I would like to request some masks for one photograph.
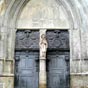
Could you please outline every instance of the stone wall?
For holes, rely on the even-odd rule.
[[[13,88],[14,84],[13,79],[14,81],[13,77],[6,76],[8,77],[4,76],[6,77],[0,77],[0,88]]]
[[[73,74],[75,75],[71,75],[71,88],[88,88],[88,75],[84,74]]]
[[[0,69],[0,83],[4,83],[5,84],[5,88],[14,88],[9,86],[13,86],[14,76],[13,72],[14,60],[14,53],[15,39],[15,35],[16,29],[21,28],[28,28],[26,29],[32,28],[34,29],[36,24],[36,28],[42,28],[46,27],[51,29],[52,28],[69,29],[69,31],[70,37],[69,35],[70,43],[70,64],[71,84],[71,88],[88,88],[88,82],[87,84],[88,78],[88,56],[88,16],[88,0],[52,0],[48,0],[48,2],[46,2],[47,0],[25,0],[0,0]],[[11,81],[11,84],[8,86],[7,87],[9,81]],[[40,6],[42,8],[44,8],[43,11],[40,9],[39,10]],[[54,19],[54,14],[57,17],[55,18]],[[53,12],[53,8],[55,10],[55,12]],[[54,21],[56,21],[55,23],[54,25]],[[42,24],[39,23],[43,22],[42,23]],[[52,8],[50,7],[54,7]],[[50,23],[47,23],[48,22]]]

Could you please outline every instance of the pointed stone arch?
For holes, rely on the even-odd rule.
[[[85,7],[82,3],[81,1],[81,4],[77,4],[80,3],[76,0],[72,1],[74,0],[56,0],[59,5],[63,5],[61,6],[65,9],[66,15],[69,21],[70,29],[69,31],[70,35],[70,52],[71,68],[71,73],[79,73],[84,71],[85,69],[83,70],[81,66],[82,62],[81,59],[83,59],[88,55],[85,55],[85,52],[88,52],[88,50],[87,49],[83,50],[84,47],[86,47],[86,45],[85,41],[87,41],[88,39],[85,40],[84,34],[84,33],[88,32],[86,29],[88,28],[87,22],[86,19],[88,18],[86,14],[84,13],[87,13],[87,9],[86,8],[88,7]],[[7,59],[5,58],[12,59],[14,58],[14,52],[15,40],[16,24],[16,23],[19,18],[19,16],[20,16],[23,9],[27,4],[27,3],[31,1],[29,0],[11,0],[10,4],[9,4],[3,17],[3,20],[1,24],[1,32],[3,32],[4,39],[2,40],[4,40],[1,47],[2,47],[3,54],[1,58]],[[76,64],[73,60],[75,59],[80,59],[81,64],[79,63],[78,67],[74,66],[74,62]],[[78,69],[73,69],[76,67]],[[82,7],[84,6],[84,8]],[[3,45],[4,43],[4,47]]]
[[[9,35],[14,35],[15,37],[15,34],[11,34],[11,32],[15,32],[16,30],[16,23],[19,18],[20,15],[23,9],[26,5],[29,1],[30,3],[30,0],[12,0],[9,5],[7,9],[3,18],[1,30],[7,32],[8,32],[6,36]],[[77,24],[80,23],[80,22],[79,16],[76,15],[78,15],[76,10],[76,8],[74,12],[72,6],[71,8],[71,3],[67,2],[69,1],[63,0],[56,0],[58,4],[61,4],[65,10],[65,11],[67,15],[67,17],[69,21],[70,28],[71,30],[76,29],[80,29],[76,26],[80,26]],[[13,55],[12,57],[8,57],[6,56],[8,55],[4,55],[5,57],[6,59],[6,57],[9,58],[13,58]],[[9,49],[10,53],[12,50],[10,50],[11,47],[9,47]],[[6,49],[4,50],[7,52],[9,51]],[[8,41],[9,41],[11,40],[5,39]],[[14,44],[10,44],[11,46]],[[11,39],[12,42],[13,39]],[[11,56],[11,52],[10,54],[10,56]]]

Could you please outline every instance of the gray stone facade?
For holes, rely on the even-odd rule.
[[[88,47],[88,6],[88,1],[86,0],[45,0],[0,0],[0,86],[2,82],[3,87],[1,88],[14,88],[14,56],[15,42],[16,30],[19,29],[40,29],[42,30],[43,28],[50,29],[66,29],[69,31],[70,49],[70,78],[71,88],[88,88]]]

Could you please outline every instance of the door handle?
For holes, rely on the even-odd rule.
[[[65,56],[65,61],[69,62],[69,56]]]
[[[18,55],[15,59],[16,61],[20,61],[20,57]]]

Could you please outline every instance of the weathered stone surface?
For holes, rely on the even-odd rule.
[[[14,80],[13,77],[0,77],[0,84],[2,84],[3,87],[2,88],[13,88],[14,85],[14,82],[13,82]],[[0,87],[1,88],[1,87]]]
[[[88,74],[88,61],[87,63],[88,57],[88,0],[52,0],[52,3],[51,0],[31,0],[0,0],[0,59],[14,59],[14,55],[15,37],[15,33],[17,28],[40,28],[44,27],[47,28],[62,28],[60,29],[67,28],[65,29],[69,28],[70,38],[69,37],[70,41],[70,64],[71,74],[75,73],[76,74],[80,73],[81,74]],[[74,88],[88,88],[88,75],[84,76],[78,75],[80,76],[71,76],[71,87]],[[9,82],[10,77],[0,77],[1,83],[3,83]],[[13,83],[8,86],[10,87],[4,86],[7,88],[12,88],[13,84]],[[5,68],[9,70],[5,72],[9,72],[10,65]],[[2,70],[2,62],[0,62],[0,67]],[[5,84],[7,85],[9,83]],[[12,77],[11,80],[13,79]],[[12,80],[11,82],[13,82]],[[29,4],[28,2],[29,1]]]
[[[4,64],[4,69],[3,67],[4,71],[4,74],[13,74],[13,65],[12,61],[5,61]]]
[[[0,74],[2,74],[3,70],[3,61],[0,61]]]
[[[71,75],[71,88],[88,88],[88,75],[79,75],[81,74],[77,75],[78,74],[74,75]]]
[[[17,28],[69,28],[69,26],[67,18],[65,15],[64,8],[63,10],[62,6],[59,6],[55,0],[52,0],[52,3],[51,0],[48,0],[48,2],[45,0],[37,0],[37,3],[36,0],[31,0],[27,5],[22,12],[22,13],[18,21]]]
[[[0,16],[4,15],[6,7],[6,5],[5,0],[0,0]]]

